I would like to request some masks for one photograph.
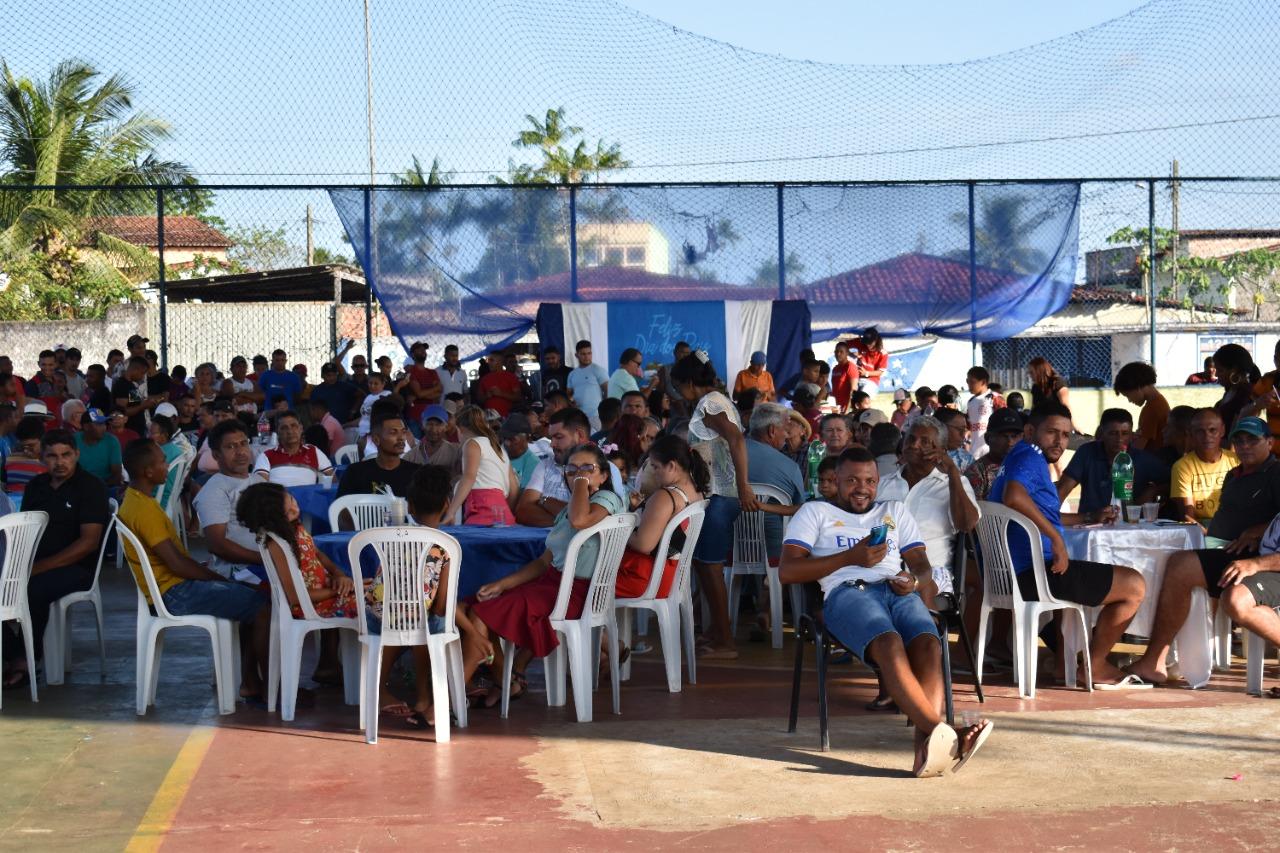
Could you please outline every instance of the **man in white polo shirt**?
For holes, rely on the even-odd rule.
[[[854,447],[839,456],[837,503],[809,502],[791,520],[784,544],[779,576],[784,583],[820,582],[824,595],[823,617],[828,630],[851,652],[878,667],[889,694],[916,727],[915,775],[923,777],[959,770],[982,744],[993,728],[988,720],[957,731],[943,722],[941,715],[943,693],[938,630],[928,610],[936,590],[922,535],[909,511],[900,501],[876,502],[879,477],[874,458],[866,448]]]

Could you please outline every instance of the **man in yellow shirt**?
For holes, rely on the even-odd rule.
[[[1191,451],[1173,464],[1171,479],[1171,499],[1182,504],[1182,513],[1187,521],[1197,523],[1206,528],[1216,513],[1220,502],[1223,482],[1229,471],[1240,463],[1236,454],[1221,447],[1225,431],[1223,421],[1213,408],[1205,408],[1197,411],[1192,420],[1190,433]]]
[[[166,608],[175,616],[208,615],[240,622],[241,628],[242,674],[241,696],[250,701],[261,701],[264,687],[258,664],[266,662],[269,645],[270,613],[269,599],[255,588],[226,579],[190,557],[168,515],[151,494],[167,479],[168,466],[161,448],[148,438],[132,442],[124,454],[123,465],[131,478],[117,518],[142,544]],[[128,545],[124,550],[136,582],[149,602],[151,597],[137,556]]]
[[[738,373],[733,390],[735,401],[744,391],[753,390],[757,392],[755,403],[772,402],[776,401],[776,392],[773,377],[765,368],[766,362],[766,354],[762,351],[757,351],[752,354],[749,367]]]

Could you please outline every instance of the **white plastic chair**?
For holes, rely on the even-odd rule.
[[[121,547],[132,551],[153,604],[149,605],[140,586],[137,591],[136,656],[136,713],[141,716],[155,703],[160,661],[164,646],[164,630],[180,627],[193,627],[207,632],[210,638],[220,714],[234,713],[238,688],[239,638],[238,625],[232,621],[207,615],[174,616],[166,608],[146,552],[137,538],[123,522],[116,521],[116,530]]]
[[[108,498],[110,517],[104,529],[92,584],[89,589],[69,594],[50,604],[49,618],[44,637],[44,665],[46,684],[59,685],[64,682],[65,674],[71,669],[72,649],[71,634],[68,613],[71,606],[84,602],[92,603],[95,613],[100,659],[101,678],[105,680],[105,654],[103,606],[99,584],[108,539],[117,522],[118,503],[112,498]]]
[[[189,456],[181,455],[170,462],[167,469],[169,473],[177,472],[172,481],[174,485],[170,492],[166,495],[163,508],[173,523],[178,532],[184,547],[188,544],[186,525],[182,509],[182,497],[183,489],[192,460]],[[157,488],[157,498],[163,493],[166,483],[170,481],[166,475],[166,481]]]
[[[339,629],[344,682],[344,697],[347,705],[357,705],[359,701],[359,626],[355,618],[321,617],[306,592],[307,587],[292,549],[277,534],[266,532],[267,536],[281,549],[285,556],[283,571],[288,571],[303,617],[294,617],[280,580],[282,568],[276,565],[265,540],[259,543],[259,550],[272,593],[272,603],[267,704],[268,711],[274,711],[278,694],[282,721],[292,721],[295,715],[303,646],[309,634],[318,630]]]
[[[1247,655],[1246,672],[1247,679],[1246,692],[1252,695],[1261,695],[1263,688],[1264,662],[1266,642],[1262,637],[1248,630],[1243,630]],[[1280,615],[1280,608],[1276,608],[1276,612]]]
[[[692,502],[673,517],[666,526],[654,558],[654,569],[647,588],[640,597],[615,599],[614,609],[621,612],[621,635],[623,644],[631,643],[632,610],[653,611],[658,622],[659,636],[670,693],[680,692],[682,687],[680,673],[682,633],[684,641],[684,652],[689,665],[690,684],[696,683],[696,662],[692,606],[690,593],[692,557],[704,522],[707,500]],[[666,598],[657,598],[667,562],[671,538],[686,520],[685,543],[678,557],[674,578]],[[631,662],[629,658],[622,666],[621,680],[629,680]]]
[[[4,544],[4,557],[0,569],[0,621],[15,620],[19,622],[24,641],[32,702],[37,702],[37,675],[27,589],[36,550],[48,522],[48,514],[42,511],[14,512],[0,518],[0,539]]]
[[[345,511],[350,517],[357,532],[383,526],[385,513],[392,508],[397,498],[383,495],[371,495],[349,495],[338,498],[329,506],[328,517],[330,529],[337,532],[340,528],[339,523],[342,515]]]
[[[767,512],[741,512],[734,523],[732,564],[724,567],[731,633],[736,636],[741,592],[741,578],[752,575],[765,577],[769,592],[772,648],[779,649],[783,647],[782,603],[783,599],[778,565],[771,563],[768,555],[765,529]],[[764,484],[751,483],[750,487],[760,504],[771,502],[785,506],[791,506],[791,498],[775,487]],[[798,614],[801,604],[801,588],[797,585],[790,585],[793,614]],[[781,517],[784,528],[788,518]]]
[[[981,683],[989,613],[994,609],[1009,609],[1013,614],[1015,664],[1020,695],[1025,698],[1034,698],[1038,660],[1037,642],[1041,615],[1059,610],[1071,611],[1077,615],[1083,633],[1079,639],[1085,662],[1087,689],[1093,691],[1088,642],[1088,617],[1082,605],[1053,598],[1048,589],[1040,531],[1025,516],[1001,504],[985,501],[979,504],[981,516],[977,527],[984,587],[978,634],[976,678]],[[1008,541],[1009,527],[1017,525],[1029,540],[1038,601],[1024,601],[1016,579]],[[1067,652],[1065,680],[1068,687],[1075,687],[1076,661],[1071,649],[1065,646]],[[1064,626],[1064,643],[1071,632]]]
[[[334,465],[350,464],[360,460],[359,446],[353,443],[341,446],[334,454],[333,459]]]
[[[360,721],[369,744],[377,743],[382,652],[383,647],[427,646],[430,660],[436,741],[441,744],[450,740],[450,701],[459,728],[467,727],[467,701],[460,639],[455,619],[458,582],[462,568],[461,549],[456,539],[434,528],[399,526],[366,530],[356,534],[348,544],[349,562],[357,591],[364,590],[360,556],[365,547],[374,547],[381,571],[383,590],[383,614],[380,634],[369,634],[363,595],[357,595],[357,622],[362,652],[360,659]],[[426,565],[431,549],[438,546],[444,553],[450,565],[445,605],[443,632],[430,632],[428,611],[424,597]]]
[[[620,714],[620,678],[618,632],[614,606],[616,578],[628,538],[635,525],[636,516],[630,512],[609,516],[600,522],[577,533],[568,546],[556,604],[550,616],[551,625],[562,641],[545,660],[548,706],[563,706],[566,701],[566,654],[568,659],[568,674],[572,681],[576,714],[579,722],[590,722],[592,718],[592,695],[596,680],[599,643],[596,628],[607,632],[614,713]],[[600,547],[581,616],[574,619],[566,619],[579,551],[590,539],[600,537]],[[508,715],[515,645],[503,637],[504,668],[502,679],[501,716],[505,719]]]

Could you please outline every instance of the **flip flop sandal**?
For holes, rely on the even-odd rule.
[[[409,728],[418,729],[422,729],[429,728],[434,726],[434,721],[425,714],[425,712],[415,711],[403,718],[405,723]]]
[[[864,706],[867,711],[875,713],[898,713],[899,709],[894,701],[891,697],[877,697]]]
[[[243,695],[239,697],[239,702],[258,710],[267,710],[267,704],[265,699],[259,695],[251,695],[245,696]]]
[[[1263,694],[1264,697],[1274,699],[1280,699],[1280,687],[1272,687]]]
[[[404,702],[394,702],[381,706],[379,712],[390,717],[399,718],[406,718],[410,716],[414,713],[413,709]]]
[[[30,682],[30,677],[28,671],[23,671],[13,680],[3,682],[3,689],[8,690],[21,688],[29,686]]]
[[[343,678],[340,671],[330,671],[332,672],[313,673],[311,680],[318,685],[329,687],[337,687],[343,685]]]
[[[1133,674],[1129,674],[1115,682],[1093,682],[1093,689],[1096,691],[1118,691],[1129,690],[1152,689],[1154,685]]]
[[[969,748],[966,750],[952,769],[952,773],[958,773],[980,748],[991,733],[995,724],[989,720],[982,720],[977,726],[977,733]],[[962,748],[964,737],[959,737],[957,748]]]
[[[737,660],[739,656],[737,649],[716,649],[708,646],[698,649],[697,656],[699,660]]]
[[[925,741],[925,760],[913,774],[918,778],[933,778],[942,776],[958,755],[958,737],[956,731],[950,726],[940,722],[933,730]]]

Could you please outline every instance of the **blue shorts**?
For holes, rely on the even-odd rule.
[[[239,622],[248,622],[253,620],[261,609],[269,604],[267,597],[257,589],[238,582],[206,580],[184,580],[163,593],[163,602],[173,616],[207,615]]]
[[[741,511],[738,499],[713,494],[709,500],[700,534],[694,552],[694,560],[710,564],[723,564],[729,557],[732,545],[734,523]]]
[[[905,645],[924,634],[938,638],[939,634],[935,621],[917,593],[898,596],[887,582],[869,585],[861,590],[849,585],[842,584],[830,592],[824,600],[823,614],[826,627],[845,648],[865,662],[866,647],[876,638],[888,633],[897,633]]]

